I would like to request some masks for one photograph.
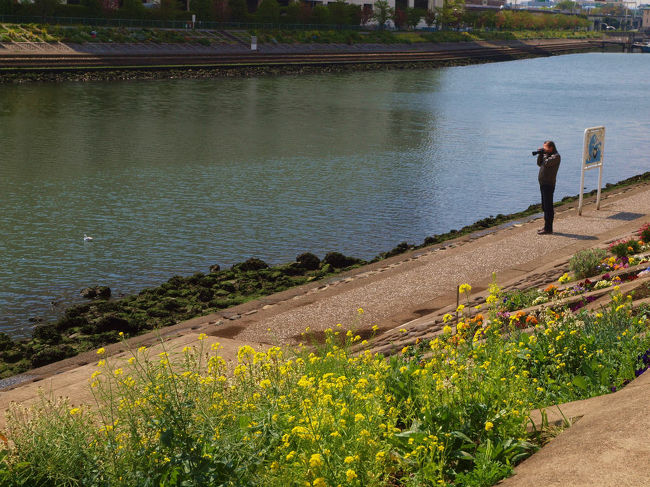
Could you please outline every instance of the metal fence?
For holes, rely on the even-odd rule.
[[[83,25],[97,27],[101,26],[112,27],[180,29],[192,28],[191,20],[128,19],[104,18],[65,17],[0,15],[0,22],[13,23],[65,25]],[[289,30],[328,30],[351,31],[372,30],[372,27],[365,27],[353,25],[318,24],[261,23],[199,21],[194,23],[194,29],[219,30],[274,30],[278,29]]]

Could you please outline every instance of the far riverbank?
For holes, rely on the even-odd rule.
[[[206,46],[190,44],[163,44],[153,48],[137,44],[65,44],[53,46],[43,42],[35,54],[32,42],[27,47],[19,43],[5,44],[0,52],[0,83],[83,81],[147,80],[160,79],[199,79],[229,77],[247,77],[286,74],[334,73],[349,71],[372,71],[388,69],[424,69],[520,59],[590,51],[620,49],[614,44],[605,44],[602,39],[587,38],[583,39],[547,39],[479,41],[434,43],[422,42],[410,44],[267,44],[252,52],[245,46]]]

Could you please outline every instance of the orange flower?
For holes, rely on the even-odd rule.
[[[546,292],[549,293],[554,293],[557,291],[557,287],[555,285],[552,284],[543,290]]]
[[[535,325],[538,324],[538,321],[536,317],[532,315],[528,315],[526,319],[526,323],[529,324]]]

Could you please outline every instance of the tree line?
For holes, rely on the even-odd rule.
[[[194,13],[199,21],[303,25],[365,26],[372,24],[381,29],[392,24],[399,29],[413,29],[423,21],[430,28],[435,27],[442,30],[465,28],[505,30],[564,30],[586,28],[588,24],[587,18],[557,14],[543,14],[512,10],[475,12],[466,10],[464,0],[446,0],[442,7],[429,10],[410,8],[392,8],[386,0],[376,1],[373,9],[346,3],[342,0],[313,6],[306,2],[293,0],[286,6],[281,6],[277,0],[263,0],[253,12],[246,0],[161,0],[156,8],[146,8],[140,0],[79,0],[79,4],[62,4],[60,0],[36,0],[32,3],[23,3],[18,0],[0,0],[0,15],[55,17],[67,17],[176,20],[189,20]]]

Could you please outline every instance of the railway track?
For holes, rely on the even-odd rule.
[[[0,54],[0,71],[79,70],[117,68],[123,69],[193,67],[206,67],[285,65],[309,65],[426,62],[443,62],[469,60],[506,60],[526,56],[545,56],[592,48],[596,45],[589,41],[577,42],[573,41],[540,45],[500,46],[477,46],[472,48],[434,51],[360,52],[285,53],[281,54],[265,53],[228,54],[218,53],[121,54],[108,54],[104,55],[77,53],[32,53]]]

